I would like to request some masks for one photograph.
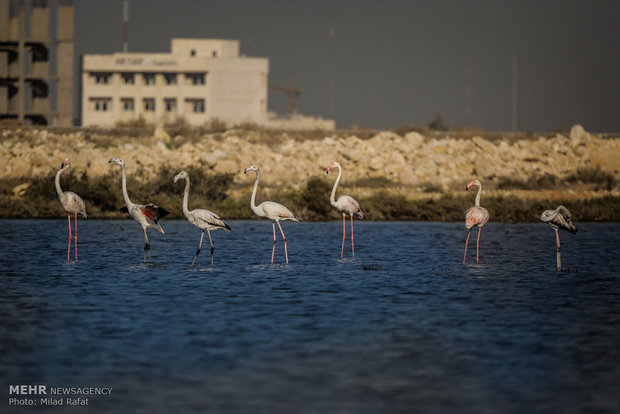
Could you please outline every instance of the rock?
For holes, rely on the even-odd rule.
[[[417,132],[408,132],[404,137],[404,139],[410,149],[416,149],[420,147],[424,144],[424,137],[420,134]]]
[[[155,130],[154,135],[154,140],[166,143],[170,142],[170,136],[163,128],[159,127],[158,126]]]
[[[570,137],[571,141],[576,140],[574,141],[583,140],[588,140],[590,136],[580,124],[576,124],[571,127],[570,132]]]
[[[30,183],[24,183],[14,187],[12,190],[14,198],[15,197],[22,197],[30,186]]]
[[[472,141],[484,152],[488,154],[494,154],[496,149],[495,145],[494,145],[488,141],[479,136],[477,136],[472,138]]]
[[[214,171],[218,173],[227,173],[236,174],[240,172],[240,168],[238,164],[234,160],[226,159],[224,160],[220,160],[215,164]]]
[[[220,149],[217,149],[202,155],[201,159],[207,166],[212,167],[216,165],[216,164],[219,160],[223,160],[228,158],[228,154]]]
[[[617,174],[620,172],[620,153],[617,149],[609,148],[604,149],[600,149],[591,153],[590,156],[590,163],[594,166],[598,166],[603,169],[611,172]]]
[[[411,168],[407,168],[400,172],[398,178],[400,183],[407,185],[414,186],[418,184],[419,180]]]

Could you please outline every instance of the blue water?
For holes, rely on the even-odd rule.
[[[3,235],[0,239],[0,412],[79,412],[308,413],[615,413],[620,412],[620,224],[580,224],[578,235],[561,233],[564,272],[555,271],[555,232],[542,224],[489,224],[482,230],[479,266],[475,264],[475,231],[471,239],[467,266],[461,263],[466,233],[463,223],[355,222],[356,261],[352,261],[349,243],[345,248],[346,260],[340,260],[341,223],[282,223],[288,242],[290,264],[286,266],[280,240],[276,249],[276,264],[271,265],[272,230],[269,221],[230,221],[233,232],[214,231],[215,267],[211,268],[207,238],[194,269],[190,266],[201,232],[186,221],[163,221],[164,235],[149,231],[153,264],[143,265],[143,230],[132,220],[104,221],[79,219],[78,263],[66,262],[67,223],[63,220],[0,220]],[[114,388],[111,396],[91,396],[88,407],[8,407],[9,384]]]

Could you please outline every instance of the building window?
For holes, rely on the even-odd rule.
[[[204,85],[205,83],[205,74],[186,74],[187,77],[190,81],[192,85]]]
[[[213,50],[212,53],[212,57],[217,57],[218,55],[218,54],[217,50]]]
[[[187,99],[186,102],[186,107],[189,106],[194,113],[204,113],[205,111],[205,100],[203,99]]]
[[[152,98],[145,98],[143,99],[144,107],[144,111],[147,112],[154,112],[155,110],[155,100]]]
[[[124,111],[131,112],[135,111],[134,110],[134,99],[132,98],[122,98],[121,100],[122,106]]]
[[[124,73],[120,76],[122,76],[122,80],[123,84],[134,84],[134,74],[132,73]]]
[[[176,85],[177,83],[177,74],[175,73],[166,73],[165,75],[164,73],[165,80],[167,85]]]
[[[196,51],[195,49],[191,49],[190,54],[192,57],[195,56],[196,56]]]
[[[172,98],[166,98],[168,99],[164,99],[165,108],[166,112],[176,112],[177,106],[176,99]]]
[[[151,73],[144,73],[143,76],[145,85],[155,85],[155,74]]]
[[[94,111],[103,112],[107,112],[110,108],[110,101],[112,101],[108,98],[94,98],[90,100],[92,101]]]
[[[95,79],[95,83],[98,84],[108,84],[110,75],[109,73],[97,73],[93,75]]]

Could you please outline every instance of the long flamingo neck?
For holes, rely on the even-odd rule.
[[[259,180],[259,172],[257,169],[256,174],[256,178],[252,194],[251,199],[251,207],[253,211],[256,210],[257,206],[256,205],[256,196]]]
[[[479,184],[479,191],[478,189],[477,195],[475,201],[475,206],[479,207],[480,205],[480,200],[481,196],[482,188],[481,184]]]
[[[190,181],[189,177],[186,177],[186,183],[184,192],[183,203],[183,211],[186,216],[188,216],[189,215],[188,202],[190,186]]]
[[[128,195],[126,181],[125,165],[121,165],[122,171],[122,190],[125,203],[128,208],[133,204],[130,199]]]
[[[337,187],[341,178],[342,172],[341,168],[338,165],[338,169],[339,171],[338,176],[335,182],[331,193],[330,200],[330,201],[333,206],[336,202],[335,196]]]
[[[64,193],[60,185],[60,176],[61,174],[64,170],[64,168],[61,168],[57,173],[55,177],[55,185],[56,191],[59,197],[63,197],[62,196]]]

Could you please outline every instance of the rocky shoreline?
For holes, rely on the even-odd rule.
[[[272,131],[234,128],[201,134],[180,134],[159,127],[130,136],[114,130],[95,131],[86,129],[64,130],[25,128],[4,128],[1,133],[0,156],[5,161],[0,168],[3,183],[3,198],[26,197],[33,181],[49,179],[52,188],[54,175],[65,158],[71,158],[73,175],[90,181],[118,175],[108,164],[109,158],[123,158],[126,163],[129,180],[139,184],[151,183],[165,167],[171,174],[190,168],[206,177],[224,175],[231,177],[226,193],[233,202],[248,199],[253,181],[242,173],[246,166],[257,163],[261,168],[260,197],[269,197],[304,191],[310,179],[321,179],[331,186],[333,178],[325,176],[324,168],[333,161],[338,160],[343,166],[342,188],[354,197],[363,199],[385,194],[410,200],[422,200],[464,196],[464,183],[476,177],[483,183],[483,199],[490,197],[514,197],[520,199],[548,200],[550,204],[564,201],[620,196],[618,181],[620,177],[620,137],[608,138],[588,133],[578,124],[565,134],[557,133],[534,136],[507,134],[493,136],[463,136],[456,132],[445,133],[440,136],[427,136],[415,131],[399,134],[389,131],[328,131],[307,136],[288,131]],[[606,187],[577,180],[571,185],[566,185],[566,179],[587,168],[596,169],[609,177]],[[510,188],[501,184],[511,181],[531,182],[530,188]],[[550,177],[553,185],[536,186],[541,177]]]

